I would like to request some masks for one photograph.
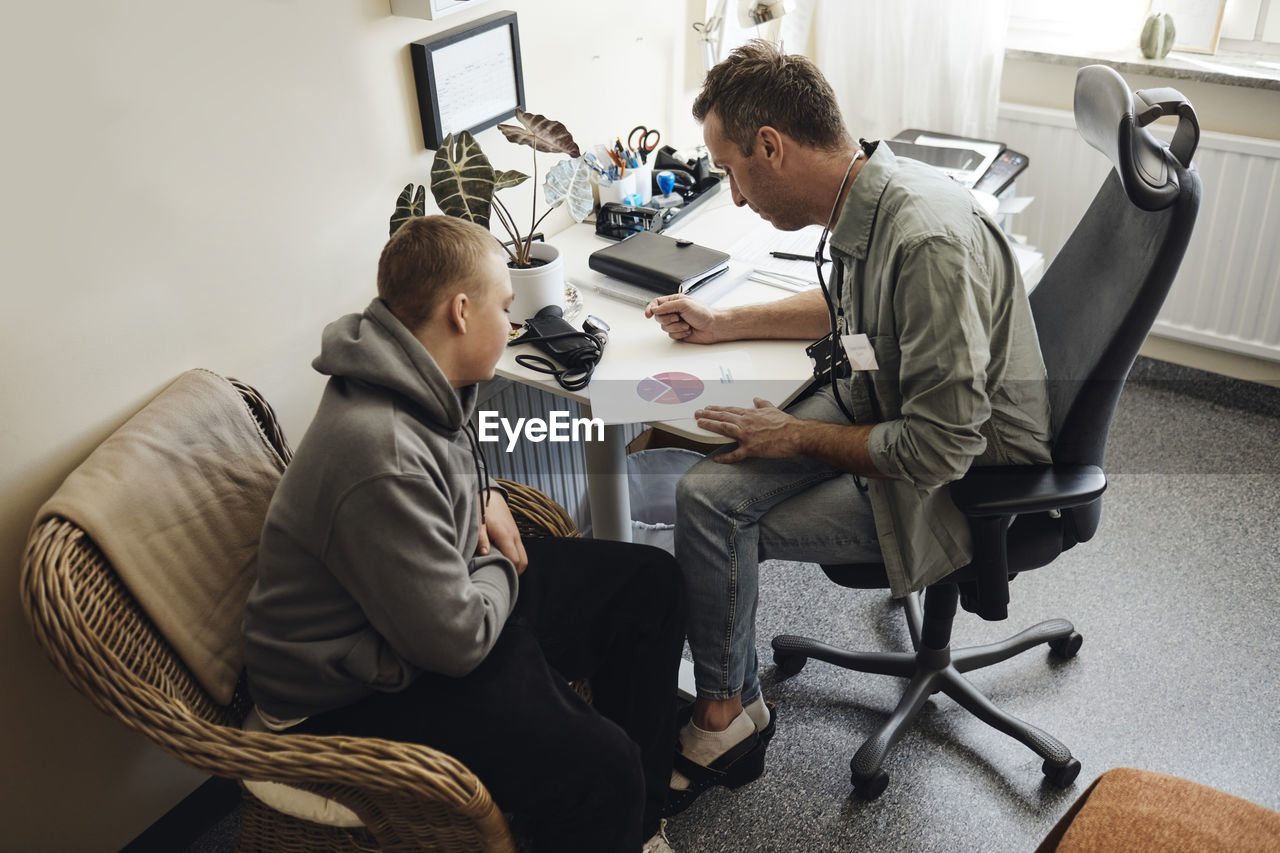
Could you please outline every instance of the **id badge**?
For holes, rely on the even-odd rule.
[[[878,369],[878,365],[874,351],[868,337],[865,333],[841,335],[841,340],[844,350],[852,369],[856,371],[869,371]]]

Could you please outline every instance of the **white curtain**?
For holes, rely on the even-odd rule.
[[[786,52],[805,53],[817,63],[834,87],[849,131],[856,137],[889,138],[903,129],[914,128],[986,139],[994,138],[1009,5],[1008,0],[790,0],[787,14],[781,19],[779,36]]]
[[[758,4],[754,0],[706,0],[706,20],[716,22],[712,62],[717,62],[725,58],[736,47],[751,39],[759,38],[778,44],[781,29],[785,25],[787,13],[781,18],[758,25],[753,25],[746,16],[748,10]],[[786,0],[781,8],[788,10],[796,8],[796,0]],[[797,52],[788,47],[788,52]]]

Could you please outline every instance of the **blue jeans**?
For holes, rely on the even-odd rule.
[[[753,458],[729,464],[715,462],[711,455],[695,464],[680,480],[677,491],[676,557],[685,579],[688,607],[688,638],[694,661],[697,696],[718,701],[740,695],[745,706],[760,696],[755,630],[758,590],[758,565],[763,558],[825,563],[881,562],[881,554],[869,500],[850,475],[810,458],[765,459]],[[788,411],[799,418],[836,423],[849,423],[833,401],[828,387],[790,406]]]

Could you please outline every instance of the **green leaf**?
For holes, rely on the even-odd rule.
[[[502,124],[497,127],[509,141],[533,147],[536,151],[564,154],[574,158],[580,156],[580,149],[570,133],[563,124],[538,114],[534,114],[518,109],[515,117],[524,127]]]
[[[488,229],[492,199],[495,188],[495,172],[479,145],[468,131],[463,131],[456,142],[451,134],[446,137],[442,146],[437,150],[431,171],[431,192],[443,214],[467,219]]]
[[[554,206],[567,201],[569,213],[575,221],[581,222],[591,213],[593,206],[593,197],[590,179],[591,171],[584,158],[580,157],[562,161],[552,168],[548,174],[544,188],[546,201],[549,205]]]
[[[518,171],[513,170],[498,172],[495,175],[495,182],[494,191],[516,186],[529,179],[528,175]]]
[[[397,205],[390,219],[390,234],[394,235],[403,224],[413,217],[425,215],[425,186],[417,186],[414,193],[415,184],[408,183],[398,197]]]

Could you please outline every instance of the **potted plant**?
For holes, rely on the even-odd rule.
[[[430,190],[442,214],[465,218],[488,229],[493,214],[511,239],[502,245],[509,257],[515,295],[511,311],[512,318],[521,322],[546,305],[562,303],[564,294],[563,265],[556,247],[532,240],[538,226],[553,209],[565,203],[572,218],[580,223],[592,211],[591,171],[569,131],[559,122],[518,109],[515,115],[521,126],[503,124],[498,126],[507,140],[534,148],[534,179],[536,183],[538,151],[568,155],[548,172],[544,188],[547,209],[539,216],[536,192],[533,197],[529,229],[524,232],[507,206],[496,195],[497,191],[523,184],[530,176],[518,171],[496,171],[470,132],[464,131],[455,139],[451,133],[436,152],[431,171]],[[389,224],[392,235],[409,218],[425,214],[425,187],[410,183],[403,189]]]

